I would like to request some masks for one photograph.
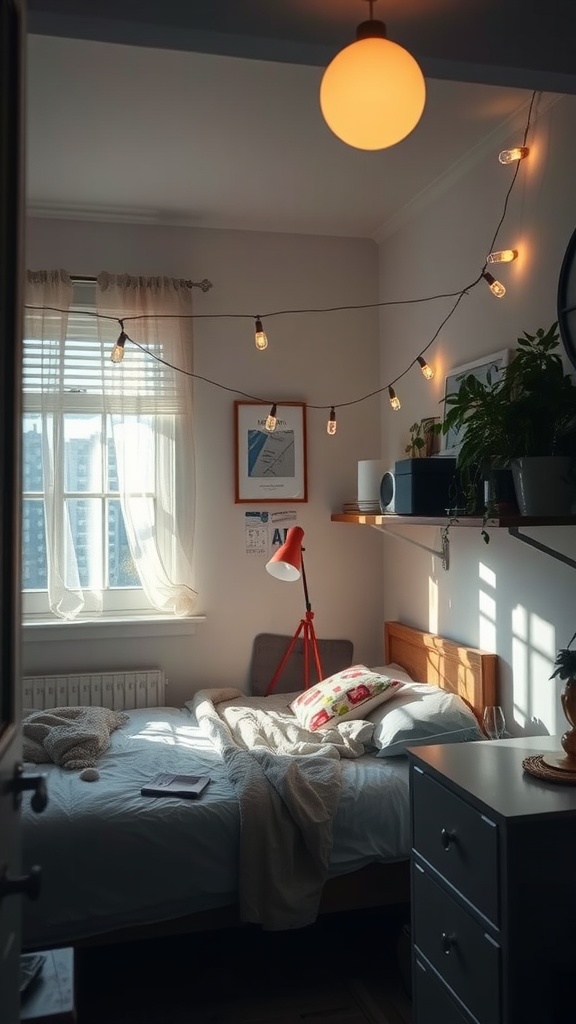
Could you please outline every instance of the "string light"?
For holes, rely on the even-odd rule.
[[[521,146],[510,149],[501,151],[498,158],[500,163],[505,164],[510,164],[525,159],[529,153],[529,148],[525,146]]]
[[[277,409],[277,405],[278,404],[274,403],[271,408],[270,412],[266,420],[265,425],[267,431],[272,432],[276,429],[277,423],[277,419],[276,415]]]
[[[518,251],[515,249],[507,249],[505,250],[491,252],[487,257],[487,262],[492,264],[497,263],[506,263],[514,261],[518,255]]]
[[[123,329],[122,330],[111,354],[110,359],[113,363],[119,363],[123,360],[125,352],[125,344],[128,338]]]
[[[484,267],[475,279],[458,291],[404,300],[388,300],[380,302],[310,309],[287,309],[267,313],[266,317],[300,313],[324,313],[340,311],[381,308],[390,306],[422,303],[444,298],[455,298],[452,306],[442,320],[429,341],[402,372],[391,382],[353,400],[338,403],[339,408],[359,404],[388,390],[391,407],[396,411],[402,407],[393,386],[406,375],[414,364],[418,363],[426,379],[432,379],[434,372],[424,359],[424,354],[435,342],[445,325],[454,314],[461,301],[484,278],[494,295],[501,298],[506,292],[505,287],[490,274]],[[115,321],[120,325],[121,332],[111,356],[112,362],[120,362],[123,358],[125,342],[129,341],[147,355],[176,371],[257,403],[268,403],[264,399],[174,365],[129,336],[124,329],[124,321],[131,320],[161,319],[165,316],[171,319],[174,314],[135,314],[121,318],[88,310],[76,310],[77,314]],[[508,201],[516,179],[520,163],[530,152],[525,144],[515,149],[502,152],[499,156],[500,163],[518,161],[506,194],[500,219],[494,234],[486,262],[508,262],[517,257],[517,250],[492,251],[497,237],[506,215]],[[249,314],[213,314],[182,314],[178,319],[215,319],[226,318],[245,319]],[[308,409],[331,409],[326,431],[331,434],[336,432],[335,407],[306,403]],[[276,414],[277,406],[274,402],[265,423],[266,429],[273,432],[277,424]],[[525,143],[529,132],[533,107],[538,93],[533,92],[529,107],[523,142]],[[66,314],[68,310],[46,305],[25,304],[25,309],[48,310]],[[262,326],[261,317],[256,317],[255,322],[255,334]]]
[[[268,347],[268,341],[266,333],[264,331],[261,319],[258,317],[255,321],[255,337],[254,335],[255,346],[257,350],[262,351]]]
[[[506,288],[501,282],[496,280],[489,272],[485,271],[481,275],[486,281],[492,293],[499,298],[503,297],[506,293]]]
[[[434,378],[434,371],[424,359],[420,354],[417,358],[417,361],[420,366],[422,373],[426,380],[430,380]]]
[[[394,411],[399,411],[401,407],[400,399],[399,400],[393,387],[390,385],[388,388],[389,398],[391,406]]]

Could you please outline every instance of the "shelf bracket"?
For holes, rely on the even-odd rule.
[[[508,527],[508,532],[510,536],[519,540],[537,549],[559,561],[573,568],[576,568],[576,561],[568,556],[538,541],[533,538],[521,533],[518,527]]]
[[[436,549],[426,545],[403,534],[384,526],[374,525],[373,528],[392,537],[403,540],[432,554],[440,559],[443,570],[448,571],[449,567],[449,540],[447,531],[442,530],[441,535],[441,549]]]

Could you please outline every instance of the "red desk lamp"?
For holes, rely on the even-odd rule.
[[[308,689],[310,684],[310,663],[313,656],[318,682],[323,678],[322,668],[313,624],[314,614],[311,609],[303,558],[304,549],[302,543],[304,532],[301,527],[296,526],[288,529],[285,542],[273,555],[266,565],[267,571],[277,579],[292,582],[302,578],[305,602],[305,616],[301,620],[295,633],[286,650],[266,691],[266,695],[272,693],[285,666],[297,643],[299,636],[303,634],[304,672],[304,689]]]

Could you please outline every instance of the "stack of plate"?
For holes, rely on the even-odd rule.
[[[343,513],[349,513],[380,514],[381,511],[379,501],[375,500],[358,500],[346,502],[343,505]]]

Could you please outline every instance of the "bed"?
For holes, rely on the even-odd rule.
[[[261,778],[251,781],[253,751],[219,746],[210,729],[229,730],[220,724],[220,707],[247,721],[260,703],[283,716],[290,698],[283,692],[267,698],[253,697],[247,712],[234,696],[217,705],[216,725],[213,721],[212,691],[201,691],[183,708],[140,709],[129,713],[126,724],[112,732],[110,745],[98,762],[99,781],[89,783],[55,765],[45,765],[50,803],[43,814],[34,814],[28,804],[23,811],[23,864],[40,863],[44,875],[39,900],[24,903],[23,946],[28,949],[107,943],[254,922],[273,929],[305,926],[310,915],[409,902],[409,782],[406,756],[377,756],[369,743],[361,754],[289,758],[264,756],[264,769],[275,771],[277,761],[292,761],[284,777],[268,786],[274,805],[269,809]],[[410,676],[431,694],[436,688],[464,703],[474,726],[462,738],[483,738],[476,721],[485,705],[496,703],[497,657],[396,622],[384,624],[383,666],[394,665],[400,681]],[[327,767],[338,774],[340,787],[328,828],[329,845],[322,850],[324,873],[307,868],[298,890],[295,865],[301,854],[301,837],[308,827],[300,821],[294,842],[286,831],[284,778],[292,785],[294,762],[312,774],[296,781],[314,796],[329,791],[321,774]],[[243,911],[249,875],[249,903],[259,875],[285,875],[292,856],[298,907],[308,907],[306,919],[287,916],[261,920]],[[141,797],[140,790],[158,771],[210,775],[210,784],[199,801]],[[263,825],[248,845],[245,836],[251,816]],[[400,714],[397,696],[382,706]],[[360,736],[366,721],[348,723]],[[279,805],[281,820],[268,829]],[[268,891],[262,901],[275,904]],[[384,724],[395,718],[386,712]]]

